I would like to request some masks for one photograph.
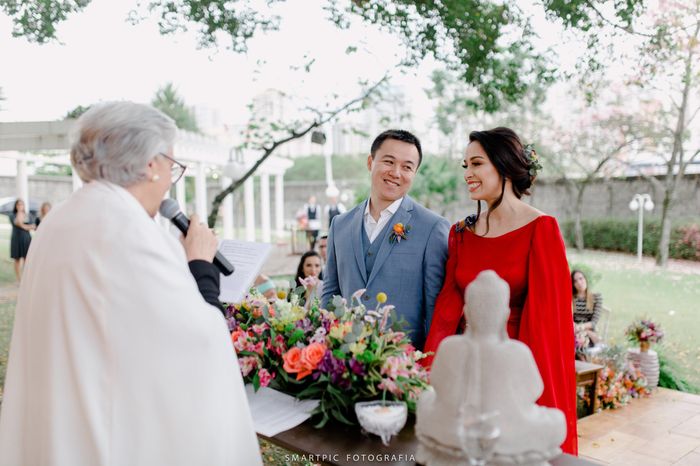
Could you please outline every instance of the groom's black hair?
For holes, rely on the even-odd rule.
[[[383,132],[376,137],[371,146],[371,156],[374,157],[377,151],[385,140],[392,139],[408,143],[414,145],[417,149],[419,157],[418,168],[422,161],[422,150],[420,141],[415,135],[405,130],[390,129]]]

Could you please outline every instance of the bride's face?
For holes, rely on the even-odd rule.
[[[502,186],[501,177],[481,145],[478,141],[473,141],[468,145],[462,166],[465,170],[464,177],[472,200],[483,200],[489,203],[496,200],[501,194]]]

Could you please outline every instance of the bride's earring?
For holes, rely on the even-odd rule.
[[[157,174],[155,174],[151,177],[151,181],[153,182],[157,182],[160,178],[161,177]]]

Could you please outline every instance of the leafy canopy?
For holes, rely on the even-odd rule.
[[[400,38],[405,45],[402,66],[413,66],[425,57],[433,57],[458,73],[461,79],[478,90],[478,104],[484,110],[495,111],[505,102],[516,102],[534,83],[545,83],[554,79],[555,73],[544,54],[535,50],[531,40],[535,35],[528,16],[516,3],[487,0],[327,0],[319,2],[339,28],[350,28],[353,19],[376,25]],[[157,17],[161,34],[169,34],[196,28],[201,47],[217,46],[222,38],[228,38],[228,47],[237,52],[245,52],[249,40],[259,32],[276,30],[283,19],[274,13],[274,6],[288,0],[151,0],[137,5]],[[92,0],[0,0],[0,6],[14,22],[13,34],[40,43],[56,39],[56,25],[73,13],[83,10]],[[542,6],[550,19],[559,21],[567,27],[586,31],[611,20],[603,16],[601,11],[611,11],[616,26],[622,29],[630,28],[633,20],[642,10],[644,0],[545,0]],[[138,13],[131,15],[132,21],[139,21]]]

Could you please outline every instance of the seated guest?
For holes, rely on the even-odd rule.
[[[599,320],[602,308],[602,296],[598,293],[592,293],[589,289],[586,276],[581,270],[575,270],[571,273],[573,300],[573,315],[576,333],[577,347],[583,349],[593,346],[601,340],[596,332],[596,326]]]
[[[306,288],[306,300],[322,296],[323,286],[323,282],[320,278],[321,268],[321,257],[318,252],[312,250],[303,254],[300,260],[295,279],[295,286],[302,286]]]
[[[194,214],[187,234],[180,243],[153,219],[164,196],[185,171],[172,150],[177,130],[172,119],[150,106],[125,101],[95,105],[76,121],[76,137],[70,151],[72,166],[85,184],[49,215],[35,239],[19,293],[0,421],[0,464],[13,465],[96,466],[119,465],[141,466],[242,465],[263,465],[236,355],[218,302],[219,272],[212,263],[217,247],[217,238]]]

